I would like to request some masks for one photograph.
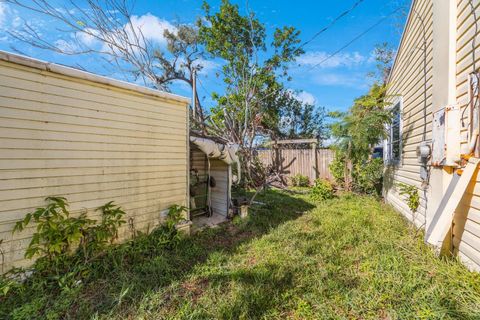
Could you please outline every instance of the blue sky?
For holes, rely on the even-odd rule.
[[[367,73],[375,69],[375,63],[372,58],[372,52],[376,44],[387,42],[395,49],[398,45],[406,16],[399,14],[393,15],[366,35],[320,66],[313,68],[311,67],[340,48],[381,19],[400,6],[407,8],[412,0],[365,0],[357,8],[305,47],[305,53],[291,70],[293,80],[286,85],[292,89],[300,91],[299,97],[308,102],[313,102],[330,110],[346,110],[352,103],[353,99],[365,93],[371,80],[366,77]],[[248,5],[265,24],[269,33],[273,33],[274,28],[286,25],[293,26],[300,30],[302,42],[308,40],[341,13],[351,7],[356,0],[329,1],[321,0],[296,1],[278,0],[249,0]],[[69,37],[56,29],[61,26],[49,18],[5,4],[0,0],[0,50],[12,51],[12,44],[27,55],[40,59],[74,66],[79,64],[91,71],[124,80],[122,75],[104,69],[99,58],[94,56],[81,57],[77,56],[66,56],[48,51],[36,49],[15,41],[8,36],[7,30],[20,28],[25,19],[49,41],[54,42]],[[194,22],[202,13],[200,0],[136,0],[134,13],[147,31],[151,32],[153,38],[157,37],[159,30],[177,22],[188,23]],[[201,75],[199,89],[204,101],[204,106],[211,105],[210,93],[217,90],[219,81],[214,75],[219,63],[214,62],[209,64]],[[183,86],[175,86],[171,89],[176,93],[190,96],[188,89]],[[212,10],[218,8],[219,0],[210,0]],[[233,0],[243,11],[247,2]],[[62,0],[54,0],[61,6]],[[158,39],[159,47],[163,42]],[[75,3],[82,4],[81,0]]]

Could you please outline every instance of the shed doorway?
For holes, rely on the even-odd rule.
[[[193,230],[194,232],[207,227],[213,227],[227,221],[230,215],[231,199],[231,166],[222,160],[217,158],[210,157],[203,151],[199,147],[195,142],[190,142],[190,204],[190,218],[193,224]]]

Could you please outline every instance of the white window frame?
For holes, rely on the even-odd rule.
[[[393,159],[393,148],[391,148],[392,144],[390,141],[392,141],[393,130],[391,129],[394,127],[390,124],[386,126],[386,129],[388,137],[384,141],[384,161],[386,165],[390,165],[397,166],[401,164],[403,157],[402,158],[403,152],[403,97],[399,97],[389,106],[389,110],[393,110],[393,109],[398,107],[399,113],[399,124],[398,122],[399,130],[399,159]]]

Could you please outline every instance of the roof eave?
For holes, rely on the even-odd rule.
[[[110,78],[63,65],[48,62],[22,55],[12,53],[0,50],[0,61],[5,61],[41,70],[47,71],[58,74],[83,80],[91,81],[97,83],[137,92],[142,94],[154,96],[164,99],[174,101],[183,104],[190,104],[190,99],[185,97],[146,87],[123,81]]]

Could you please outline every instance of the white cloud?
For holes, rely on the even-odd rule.
[[[173,32],[177,30],[171,23],[166,20],[158,18],[150,13],[146,14],[141,16],[132,16],[131,21],[132,21],[132,25],[136,32],[140,30],[146,40],[154,41],[160,44],[165,44],[166,40],[164,36],[164,31],[169,30]]]
[[[208,75],[215,71],[219,69],[220,65],[220,64],[214,61],[208,60],[207,60],[200,58],[193,64],[202,66],[202,68],[200,72],[199,73],[204,75]]]
[[[7,13],[7,5],[5,3],[1,2],[0,3],[0,25],[5,19],[5,17]]]
[[[5,3],[1,2],[0,3],[0,27],[5,22],[8,9],[8,7]]]
[[[96,46],[94,45],[100,44],[100,42],[95,36],[98,32],[97,30],[90,28],[85,28],[84,31],[86,32],[77,32],[75,36],[77,40],[81,42],[83,44],[89,47]]]
[[[12,23],[12,27],[16,29],[17,28],[18,28],[22,25],[23,21],[19,16],[17,16],[13,18]]]
[[[316,102],[316,98],[310,93],[305,91],[301,91],[297,93],[296,92],[295,96],[297,99],[301,101],[305,104],[314,105]]]
[[[0,41],[6,41],[10,38],[7,32],[4,32],[10,30],[15,30],[19,28],[23,22],[20,16],[18,11],[14,9],[6,3],[5,3],[0,0],[0,31],[3,31],[0,35]]]
[[[338,54],[330,58],[329,57],[331,54],[321,51],[316,51],[312,52],[308,52],[297,59],[297,61],[300,65],[309,66],[317,66],[321,68],[352,67],[368,61],[368,57],[364,56],[358,52]]]
[[[124,24],[123,28],[127,36],[131,39],[132,43],[135,42],[136,35],[139,39],[143,37],[148,42],[163,46],[167,44],[164,35],[165,30],[169,30],[172,32],[176,32],[176,27],[166,20],[160,18],[149,13],[141,16],[131,16],[131,25]],[[95,47],[103,45],[95,36],[98,31],[91,28],[86,28],[84,32],[77,32],[74,37],[82,44],[88,47]],[[111,50],[104,44],[103,50],[107,51]],[[112,36],[115,37],[115,31],[112,31]],[[118,41],[121,43],[124,41],[120,40]]]
[[[346,74],[334,73],[328,73],[322,72],[316,74],[312,79],[315,84],[325,86],[337,86],[357,88],[367,88],[371,84],[368,78],[364,75],[360,73],[350,73]]]
[[[315,105],[316,101],[316,99],[314,95],[306,91],[295,91],[291,89],[286,90],[288,91],[288,92],[291,96],[292,97],[299,101],[300,101],[304,104]]]
[[[76,46],[76,44],[75,43],[61,39],[57,40],[56,40],[54,44],[60,50],[65,53],[71,53],[75,52],[80,49]]]

